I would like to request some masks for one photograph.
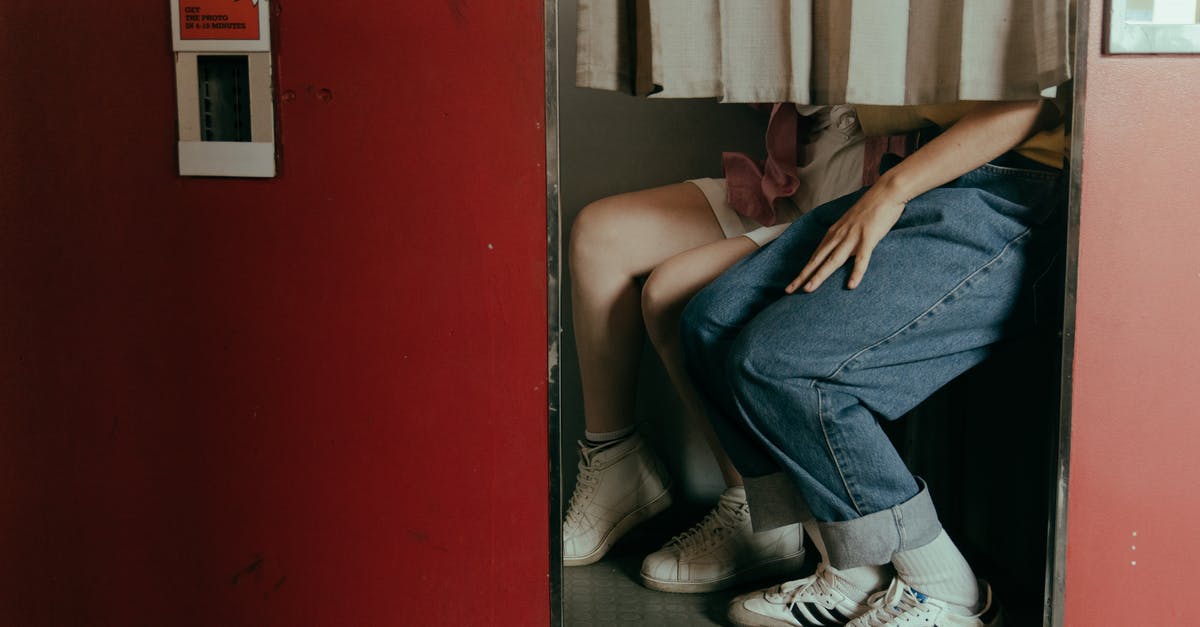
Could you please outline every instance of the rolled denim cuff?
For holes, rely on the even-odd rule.
[[[921,547],[933,541],[942,529],[926,485],[921,481],[921,490],[916,496],[901,504],[854,520],[839,522],[818,522],[820,531],[828,552],[830,564],[839,570],[864,566],[876,566],[890,563],[895,553]]]
[[[788,476],[783,471],[760,477],[744,477],[744,483],[753,531],[758,533],[812,519],[811,512]]]

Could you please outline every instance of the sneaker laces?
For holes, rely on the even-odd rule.
[[[579,443],[580,449],[580,458],[576,483],[569,503],[566,517],[567,523],[578,523],[582,518],[590,498],[599,482],[600,472],[591,466],[590,457],[591,450],[582,443]]]
[[[923,602],[910,587],[897,577],[888,589],[875,593],[869,597],[867,604],[871,609],[858,620],[863,620],[868,627],[886,627],[911,610],[919,608]]]
[[[739,503],[729,499],[722,498],[714,509],[709,512],[699,523],[668,541],[665,546],[676,548],[682,553],[704,549],[721,541],[725,536],[726,532],[739,526],[748,514],[748,505],[744,502]]]
[[[833,581],[834,575],[829,569],[827,564],[822,560],[818,565],[813,575],[802,579],[785,582],[779,585],[772,593],[780,595],[784,600],[784,604],[790,608],[799,602],[799,596],[803,594],[818,598],[824,598],[832,596],[836,589]]]

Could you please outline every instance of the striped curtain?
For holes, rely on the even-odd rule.
[[[1069,0],[578,0],[577,85],[670,98],[716,97],[728,102],[794,102],[800,104],[930,104],[963,100],[1007,100],[1032,98],[1070,78]]]

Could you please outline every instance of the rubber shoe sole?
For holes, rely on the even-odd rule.
[[[602,540],[598,547],[590,553],[580,557],[563,559],[563,565],[569,567],[590,565],[602,559],[616,542],[635,526],[666,510],[672,503],[672,499],[669,489],[669,485],[663,493],[647,504],[629,513],[616,524]]]
[[[709,580],[684,582],[660,580],[649,577],[642,572],[641,577],[644,586],[653,590],[672,593],[695,594],[721,590],[741,584],[769,578],[786,579],[800,571],[804,563],[805,552],[802,547],[799,551],[764,562],[759,563],[721,578]]]

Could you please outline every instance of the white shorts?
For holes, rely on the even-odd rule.
[[[828,107],[800,107],[801,115],[816,116],[816,127],[808,144],[801,147],[804,152],[798,172],[802,184],[796,194],[791,197],[794,207],[792,211],[781,212],[781,222],[772,226],[764,226],[740,214],[728,204],[726,180],[722,178],[704,178],[690,180],[706,197],[726,237],[746,236],[761,247],[780,235],[794,219],[820,205],[855,191],[861,187],[863,175],[864,137],[853,108],[847,104]]]

